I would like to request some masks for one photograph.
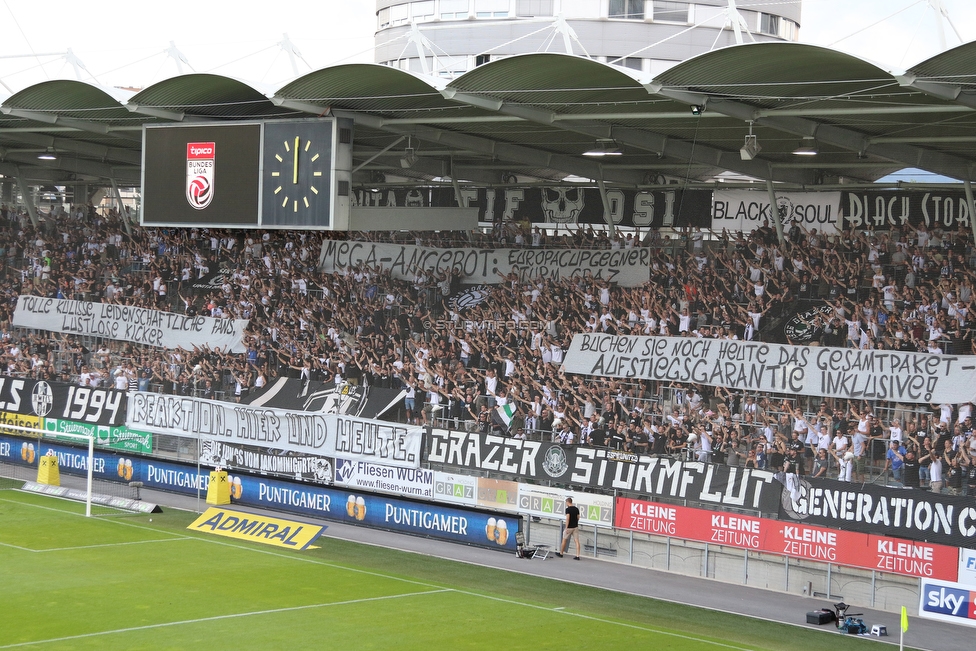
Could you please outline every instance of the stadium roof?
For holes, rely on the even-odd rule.
[[[898,169],[912,167],[961,180],[972,176],[976,162],[976,42],[959,46],[897,75],[858,58],[829,49],[796,43],[751,43],[710,52],[681,63],[655,78],[578,56],[547,53],[528,54],[492,61],[452,80],[430,78],[378,64],[338,65],[311,72],[278,89],[263,89],[225,76],[193,73],[171,78],[135,93],[73,81],[51,81],[30,86],[0,103],[0,173],[33,182],[139,185],[142,127],[146,124],[252,119],[294,119],[331,115],[355,119],[354,183],[380,183],[388,176],[423,181],[452,177],[481,184],[509,184],[577,177],[632,187],[657,185],[667,176],[692,183],[707,182],[721,172],[808,188],[868,184]],[[739,154],[751,126],[761,150],[751,161]],[[417,157],[407,168],[400,162],[409,141]],[[583,154],[603,148],[620,154],[595,158]],[[814,155],[796,156],[798,148]]]

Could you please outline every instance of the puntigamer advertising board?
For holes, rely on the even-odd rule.
[[[520,518],[515,514],[411,501],[400,497],[375,495],[351,488],[337,488],[292,482],[272,478],[235,475],[229,478],[233,487],[231,498],[234,504],[266,508],[486,547],[492,549],[513,551]],[[94,454],[93,473],[95,478],[119,482],[142,481],[146,487],[205,496],[209,485],[209,468],[202,468],[198,473],[197,466],[122,455],[97,449]],[[23,438],[0,434],[0,459],[7,462],[36,468],[38,456],[50,452],[58,457],[61,472],[83,476],[87,472],[87,450],[58,443],[41,442],[39,447]]]

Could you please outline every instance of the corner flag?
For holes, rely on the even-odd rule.
[[[902,632],[907,632],[909,627],[907,609],[905,606],[902,606],[901,613],[901,624]]]

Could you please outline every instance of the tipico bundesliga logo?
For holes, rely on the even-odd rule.
[[[187,144],[186,198],[190,206],[197,210],[205,209],[212,201],[214,194],[215,142],[196,142]]]

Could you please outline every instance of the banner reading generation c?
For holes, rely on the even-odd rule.
[[[905,403],[961,403],[976,400],[976,356],[939,355],[882,350],[864,350],[690,338],[621,336],[594,334],[576,334],[564,362],[565,372],[606,377],[637,378],[722,386],[744,390],[856,399],[890,400]]]

